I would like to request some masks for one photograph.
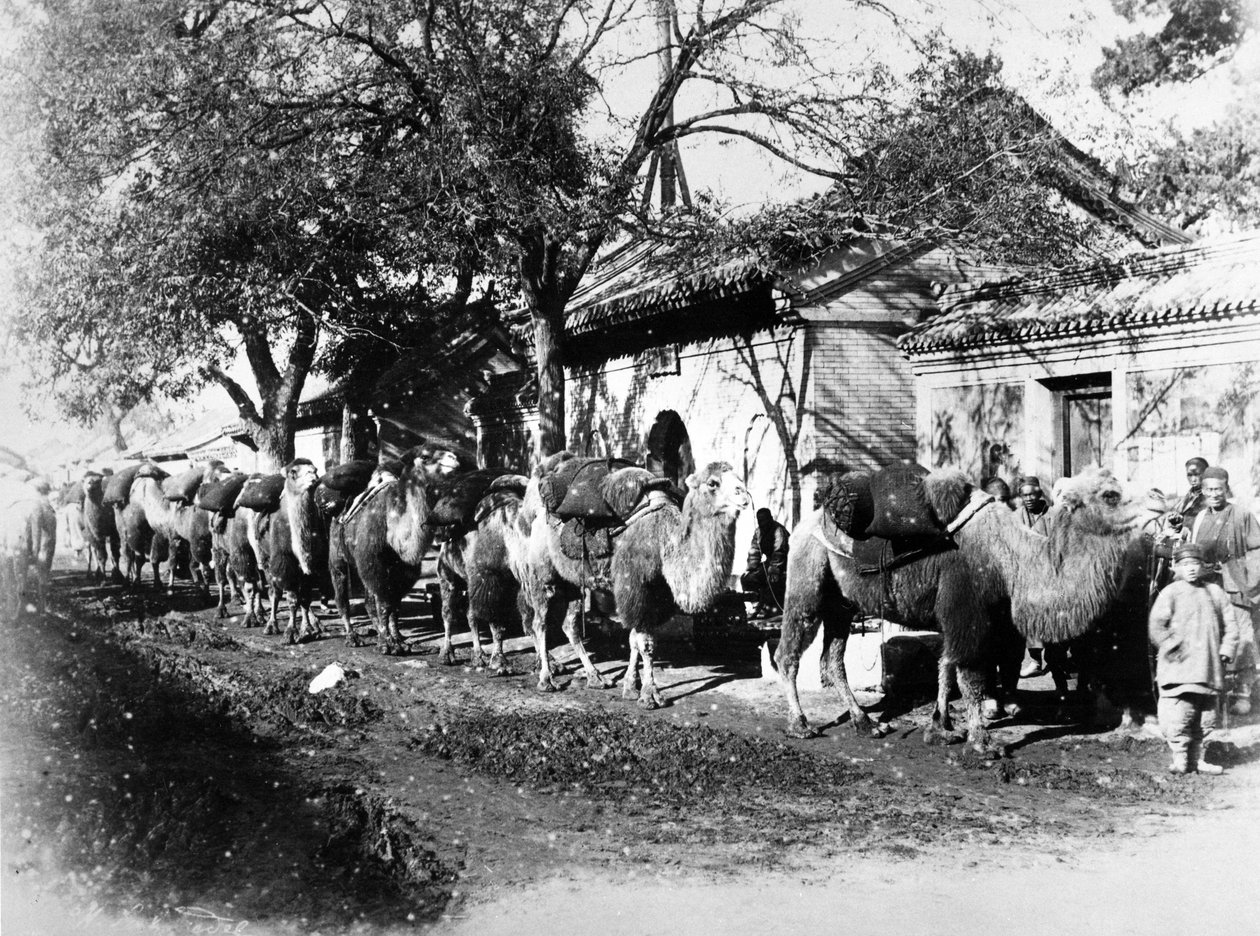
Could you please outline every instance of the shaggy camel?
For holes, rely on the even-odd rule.
[[[151,462],[136,469],[128,488],[125,502],[121,508],[116,506],[116,520],[121,534],[128,584],[138,586],[142,584],[141,575],[144,563],[148,561],[152,565],[155,590],[161,588],[160,565],[170,557],[170,530],[171,508],[162,495],[161,482],[169,475]]]
[[[379,649],[388,655],[406,652],[398,621],[399,604],[419,578],[422,560],[432,542],[435,530],[428,525],[429,489],[436,478],[452,474],[458,467],[458,458],[453,452],[430,443],[413,448],[402,456],[402,476],[379,485],[332,522],[329,537],[329,565],[337,607],[348,644],[357,646],[359,640],[350,618],[350,590],[352,573],[363,583],[367,613],[379,632]]]
[[[199,586],[205,595],[209,595],[211,576],[218,578],[215,561],[214,544],[210,513],[191,503],[182,500],[174,501],[167,498],[167,503],[171,505],[170,547],[172,556],[170,584],[173,588],[174,558],[182,544],[188,547],[190,572],[194,585]],[[221,462],[213,462],[202,470],[200,484],[211,483],[228,474],[229,470]]]
[[[224,525],[221,548],[225,551],[230,571],[240,590],[245,613],[242,623],[243,627],[254,627],[263,625],[264,572],[268,565],[271,515],[239,505]],[[226,602],[221,602],[220,618],[226,616]]]
[[[120,581],[122,577],[119,567],[120,539],[113,508],[104,503],[104,477],[96,472],[88,472],[83,479],[84,495],[83,516],[89,574],[96,570],[99,577],[104,577],[107,557],[112,565],[112,578]]]
[[[937,517],[954,526],[952,537],[956,547],[917,559],[881,575],[859,575],[853,555],[853,542],[818,509],[806,517],[792,534],[782,635],[777,657],[781,684],[789,710],[787,733],[796,737],[815,737],[801,709],[796,684],[801,655],[823,627],[823,667],[858,731],[880,736],[884,731],[873,724],[852,693],[845,670],[844,653],[853,616],[862,609],[902,622],[941,631],[944,639],[936,707],[924,739],[931,741],[954,740],[947,698],[956,674],[967,710],[967,739],[978,752],[1001,754],[984,726],[982,710],[986,668],[1007,621],[1012,621],[1023,636],[1059,643],[1084,633],[1121,592],[1138,514],[1109,473],[1092,470],[1063,488],[1062,510],[1048,538],[1021,527],[1006,508],[977,492],[959,472],[942,469],[923,479],[927,500]]]
[[[651,710],[663,705],[654,678],[655,629],[679,610],[693,614],[709,608],[726,587],[735,551],[735,525],[739,512],[752,504],[744,485],[729,464],[716,461],[686,479],[688,490],[680,509],[667,491],[650,490],[645,504],[615,540],[612,556],[606,559],[572,559],[561,550],[561,522],[547,512],[540,493],[538,476],[531,479],[521,517],[531,525],[524,585],[532,611],[533,634],[540,667],[538,690],[555,691],[546,645],[546,623],[564,614],[564,631],[582,659],[589,686],[600,687],[606,685],[586,656],[571,604],[586,587],[611,593],[623,625],[629,629],[629,660],[623,682],[623,697],[638,697],[638,705]]]
[[[521,608],[523,595],[520,583],[526,574],[528,528],[520,523],[520,515],[528,479],[519,475],[504,474],[494,480],[494,488],[479,502],[475,527],[458,531],[443,543],[438,556],[438,577],[441,590],[444,636],[438,662],[453,666],[457,661],[452,644],[453,633],[461,622],[466,622],[472,639],[471,666],[489,667],[491,675],[506,675],[511,672],[503,652],[504,624],[519,611],[529,614],[528,604]],[[480,625],[484,622],[489,629],[492,647],[489,660],[482,649]],[[580,652],[589,664],[583,647]]]
[[[327,544],[314,495],[319,476],[313,462],[299,457],[284,468],[284,483],[279,509],[270,516],[267,546],[267,565],[270,587],[270,612],[264,634],[278,634],[278,598],[283,591],[288,604],[289,620],[283,635],[290,644],[321,635],[321,628],[311,609],[311,591],[318,589],[327,560]]]
[[[48,497],[46,485],[39,487],[6,478],[0,481],[0,616],[8,620],[16,620],[22,612],[28,572],[34,567],[36,586],[36,611],[41,615],[45,612],[51,567],[57,543],[58,525],[57,514]]]

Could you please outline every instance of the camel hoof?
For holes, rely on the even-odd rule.
[[[814,739],[820,737],[820,732],[809,725],[805,719],[802,717],[797,719],[790,719],[785,730],[785,734],[789,737],[801,739]]]
[[[349,647],[358,648],[363,646],[363,641],[359,634],[352,629],[348,629],[345,633],[345,645]]]
[[[264,636],[275,636],[281,633],[274,621],[269,620],[265,626],[263,632]]]
[[[650,711],[664,707],[664,703],[660,696],[654,691],[642,694],[639,698],[637,703],[640,708]]]
[[[381,642],[379,646],[380,651],[383,655],[390,656],[401,656],[406,655],[406,650],[405,646],[395,640],[390,639]]]
[[[983,741],[971,743],[972,750],[977,754],[987,760],[999,760],[1009,757],[1008,751],[1005,745],[998,744],[993,742]]]
[[[590,690],[607,690],[613,685],[606,680],[597,672],[591,672],[586,674],[585,681],[585,689]]]
[[[549,676],[543,679],[540,679],[537,685],[537,691],[544,693],[551,693],[560,691],[560,686],[555,683]]]
[[[887,726],[881,726],[864,714],[853,720],[853,727],[858,734],[875,739],[883,738],[888,732]]]
[[[486,669],[489,665],[489,658],[482,652],[478,651],[470,657],[469,665],[475,669]]]
[[[454,666],[458,665],[458,661],[452,650],[446,650],[439,653],[437,662],[441,665],[446,666]]]
[[[924,732],[924,743],[931,745],[949,745],[956,744],[962,741],[964,737],[961,733],[948,730],[935,726],[928,726]]]
[[[296,645],[299,641],[299,636],[297,632],[294,628],[290,627],[285,630],[284,635],[285,641],[291,645]]]
[[[230,616],[225,605],[221,605],[217,607],[216,618],[220,620],[226,619]]]

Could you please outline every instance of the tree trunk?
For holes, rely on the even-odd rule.
[[[375,457],[371,447],[376,440],[376,429],[374,421],[367,415],[367,405],[365,400],[347,395],[343,403],[340,448],[340,456],[343,463],[357,459],[369,459]]]
[[[532,311],[537,369],[539,428],[536,453],[539,458],[564,450],[567,446],[565,423],[566,419],[565,378],[562,360],[563,316],[563,303],[545,302]]]
[[[292,461],[295,455],[294,434],[291,420],[278,419],[267,426],[253,428],[252,436],[258,448],[259,458],[258,470],[265,472],[277,472]]]

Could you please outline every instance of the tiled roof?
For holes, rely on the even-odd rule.
[[[960,349],[1067,336],[1098,335],[1156,325],[1227,318],[1260,311],[1260,230],[1140,253],[1036,276],[1018,277],[994,283],[969,284],[947,290],[939,302],[944,311],[900,339],[901,350],[908,354]]]
[[[762,269],[753,257],[734,257],[680,270],[663,262],[669,248],[661,243],[636,239],[621,245],[599,260],[589,273],[566,307],[565,326],[569,335],[579,335],[635,321],[647,316],[741,293],[756,285],[770,283],[774,278]]]

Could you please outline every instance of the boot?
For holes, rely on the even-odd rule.
[[[1200,759],[1197,763],[1196,767],[1198,773],[1206,775],[1219,775],[1223,774],[1224,770],[1222,766],[1209,763]]]

